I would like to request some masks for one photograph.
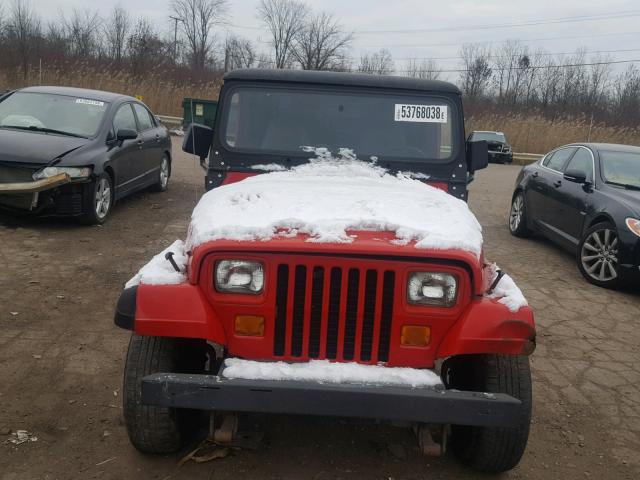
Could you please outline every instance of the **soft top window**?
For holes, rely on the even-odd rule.
[[[234,89],[226,106],[223,122],[222,140],[230,149],[249,152],[294,155],[301,154],[303,146],[325,147],[333,151],[343,148],[351,148],[361,159],[370,156],[405,159],[413,161],[426,160],[436,160],[445,161],[451,157],[452,151],[453,124],[457,114],[450,103],[441,97],[412,94],[396,94],[336,91],[318,91],[306,89],[263,87],[247,87]]]

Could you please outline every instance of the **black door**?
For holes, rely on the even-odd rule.
[[[162,148],[160,140],[159,129],[156,124],[149,111],[141,104],[134,103],[133,106],[138,120],[140,137],[143,142],[143,150],[144,154],[142,162],[144,165],[140,172],[143,176],[141,180],[142,183],[148,183],[156,179],[162,156]]]
[[[131,191],[135,185],[136,170],[135,169],[137,159],[141,153],[139,139],[130,139],[116,144],[110,155],[111,163],[115,173],[115,192],[117,197],[120,197]],[[132,109],[131,104],[127,103],[119,107],[113,119],[113,125],[114,135],[117,135],[118,130],[123,129],[136,131],[137,127],[136,120]]]
[[[555,214],[554,197],[558,182],[562,180],[562,172],[565,164],[575,151],[575,147],[568,147],[559,149],[546,156],[541,167],[536,169],[533,173],[527,194],[527,207],[532,219],[540,226],[546,230],[553,231],[555,222],[554,216]]]
[[[585,147],[579,147],[576,152],[566,165],[563,170],[577,170],[584,173],[589,185],[579,184],[562,178],[560,186],[555,189],[554,196],[554,202],[557,206],[557,212],[554,218],[553,226],[563,233],[567,241],[573,245],[577,245],[582,234],[588,204],[592,191],[590,185],[593,185],[594,173],[594,159],[590,150]]]

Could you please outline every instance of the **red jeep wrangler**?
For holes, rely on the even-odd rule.
[[[476,169],[487,167],[487,142],[466,142],[461,97],[458,88],[445,82],[354,74],[273,70],[241,70],[225,76],[214,130],[193,124],[184,139],[184,150],[199,156],[207,170],[205,194],[194,211],[186,243],[178,241],[147,264],[126,286],[117,304],[115,324],[132,331],[124,377],[124,414],[131,442],[141,452],[164,453],[180,450],[193,429],[192,417],[203,412],[262,412],[385,419],[416,424],[426,452],[442,452],[449,434],[452,450],[466,463],[481,471],[500,472],[518,464],[527,443],[531,412],[531,380],[528,356],[536,348],[533,313],[512,280],[483,259],[481,228],[466,206],[467,185]]]

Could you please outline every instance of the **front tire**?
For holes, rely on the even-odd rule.
[[[509,217],[509,230],[512,235],[523,238],[530,237],[532,233],[527,226],[527,221],[525,199],[523,191],[519,191],[514,194],[511,205]]]
[[[164,454],[179,451],[197,430],[195,423],[199,416],[199,412],[187,410],[152,406],[142,404],[142,377],[154,373],[201,373],[205,363],[205,342],[185,340],[164,337],[140,336],[133,334],[130,340],[125,366],[123,393],[123,404],[125,423],[131,443],[140,451],[144,453]]]
[[[111,211],[113,204],[114,197],[113,192],[113,183],[109,173],[103,172],[100,176],[96,178],[94,182],[86,185],[87,191],[85,194],[84,214],[80,217],[81,222],[90,225],[95,225],[104,223]]]
[[[518,464],[526,448],[530,427],[532,403],[532,384],[528,356],[502,355],[464,355],[449,359],[445,364],[443,373],[447,387],[461,390],[482,391],[492,393],[504,393],[521,400],[521,411],[516,425],[509,427],[452,426],[452,448],[457,457],[464,463],[481,472],[499,473],[512,469]]]
[[[618,236],[616,226],[608,222],[602,222],[591,227],[585,232],[578,246],[577,253],[578,268],[587,281],[600,287],[614,289],[619,288],[623,281],[618,259]]]

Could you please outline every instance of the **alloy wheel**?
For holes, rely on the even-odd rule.
[[[169,178],[169,163],[166,157],[163,157],[160,168],[160,184],[163,189],[167,186]]]
[[[618,241],[617,233],[609,228],[593,231],[583,242],[580,255],[583,269],[591,278],[600,282],[606,282],[614,280],[618,277],[617,267],[618,267],[617,249]]]
[[[96,189],[95,198],[95,209],[96,215],[99,219],[103,219],[108,213],[110,208],[111,200],[111,190],[109,182],[106,178],[100,178]]]
[[[521,194],[517,194],[512,203],[509,221],[509,225],[512,232],[516,231],[518,228],[522,219],[523,209],[523,199]]]

